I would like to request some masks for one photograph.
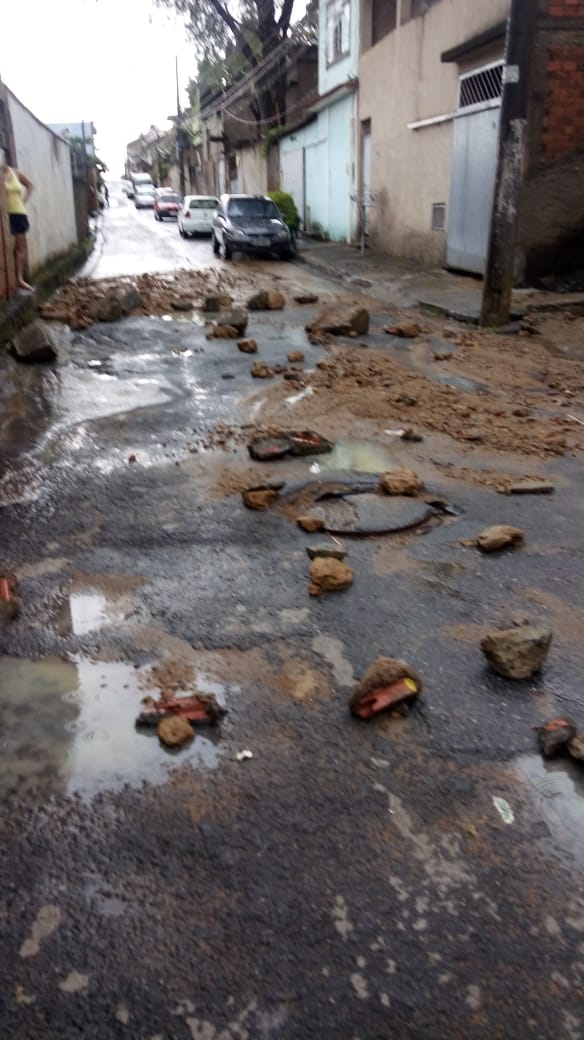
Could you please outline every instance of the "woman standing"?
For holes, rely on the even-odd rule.
[[[33,184],[22,172],[12,168],[10,154],[5,150],[4,177],[4,187],[6,195],[6,205],[10,226],[10,232],[14,238],[15,248],[15,260],[17,284],[19,288],[28,291],[33,291],[32,287],[26,281],[24,277],[26,264],[26,243],[25,236],[30,227],[26,207],[26,203],[33,190]]]

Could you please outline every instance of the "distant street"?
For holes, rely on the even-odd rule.
[[[153,270],[162,272],[172,270],[178,267],[211,266],[216,263],[208,235],[186,240],[179,235],[176,220],[168,219],[161,222],[154,219],[153,209],[136,209],[133,200],[127,198],[117,182],[112,182],[110,190],[110,206],[99,219],[99,231],[95,250],[83,273],[90,274],[93,278],[137,274]]]

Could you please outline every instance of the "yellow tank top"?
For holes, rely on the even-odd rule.
[[[4,184],[6,194],[7,206],[7,212],[10,214],[22,214],[26,215],[27,211],[24,203],[23,196],[25,189],[19,180],[12,168],[8,167],[8,175],[5,179]]]

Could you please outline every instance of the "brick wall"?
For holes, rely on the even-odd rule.
[[[575,47],[550,47],[547,56],[547,87],[544,114],[542,148],[543,159],[547,162],[553,161],[577,149],[584,149],[584,45]]]
[[[548,13],[551,17],[566,18],[579,18],[584,17],[584,0],[548,0]]]

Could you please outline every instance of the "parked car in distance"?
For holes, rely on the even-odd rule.
[[[150,208],[154,206],[155,198],[155,187],[151,184],[137,184],[134,188],[134,204],[137,209],[142,208]]]
[[[213,220],[219,204],[218,198],[214,196],[189,195],[185,197],[178,215],[178,230],[182,237],[190,237],[196,234],[210,234],[212,230]]]
[[[129,178],[122,178],[120,184],[121,182],[121,188],[124,194],[129,198],[133,198],[134,194],[134,188],[132,183]]]
[[[156,189],[154,204],[154,215],[155,219],[162,221],[166,217],[177,219],[181,203],[181,196],[168,188]]]
[[[213,250],[216,255],[221,251],[226,260],[231,259],[233,252],[238,251],[250,254],[267,253],[277,253],[281,258],[290,259],[294,254],[294,246],[291,234],[276,204],[268,196],[236,194],[226,194],[221,196],[220,203],[212,226],[212,240]]]

